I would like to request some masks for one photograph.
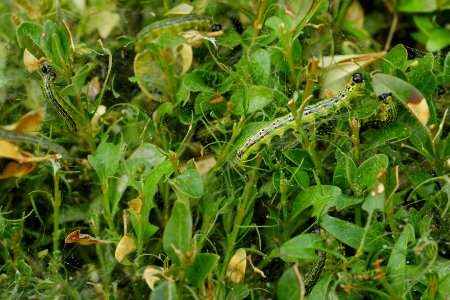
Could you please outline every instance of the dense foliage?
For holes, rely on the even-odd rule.
[[[85,1],[24,0],[1,2],[0,87],[0,294],[10,299],[32,298],[185,299],[326,299],[446,299],[450,294],[450,126],[448,114],[450,99],[450,35],[449,24],[450,0],[329,1],[325,0],[197,1],[129,1],[107,0]],[[383,105],[386,94],[395,104]]]

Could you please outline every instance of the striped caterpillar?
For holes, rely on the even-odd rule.
[[[140,52],[145,44],[150,43],[154,41],[160,36],[165,33],[178,34],[192,30],[203,32],[216,32],[221,31],[222,28],[220,24],[214,24],[210,18],[204,16],[190,15],[187,16],[179,17],[169,19],[165,19],[160,21],[155,22],[145,27],[138,33],[137,37],[136,46],[137,52]]]
[[[361,120],[362,125],[365,127],[381,127],[391,122],[396,119],[398,111],[397,110],[397,105],[394,100],[394,98],[390,92],[381,94],[378,98],[380,104],[379,108],[375,113],[375,114],[365,119]]]
[[[44,74],[43,80],[43,84],[41,88],[47,102],[50,107],[64,119],[67,125],[71,131],[75,132],[77,129],[76,123],[63,106],[63,101],[58,94],[54,91],[54,82],[56,78],[56,74],[52,70],[51,66],[47,64],[43,64],[41,69]]]
[[[43,138],[24,134],[22,134],[1,129],[0,130],[0,138],[6,140],[16,143],[28,143],[32,144],[48,149],[52,151],[60,154],[67,159],[68,153],[63,147],[58,144],[52,142]]]
[[[335,115],[338,111],[344,107],[349,107],[351,100],[359,95],[359,91],[364,87],[364,79],[363,75],[359,73],[355,73],[345,88],[334,97],[325,99],[306,107],[303,112],[301,118],[302,123],[307,128],[320,120],[324,120]],[[290,113],[282,117],[276,119],[267,126],[258,131],[257,133],[246,140],[237,150],[234,161],[239,162],[245,161],[249,155],[255,152],[261,145],[269,143],[274,136],[282,136],[287,129],[296,129],[296,123],[293,115]]]

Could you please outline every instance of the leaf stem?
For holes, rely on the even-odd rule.
[[[255,165],[250,175],[250,178],[245,186],[243,194],[242,199],[238,204],[236,208],[236,215],[232,231],[230,235],[228,235],[227,240],[226,252],[221,271],[219,274],[219,279],[223,279],[225,275],[227,268],[229,262],[235,250],[236,243],[242,223],[247,215],[248,211],[251,206],[251,201],[255,198],[251,196],[257,181],[257,175],[260,163],[262,162],[262,158],[260,154],[258,154],[255,159]]]

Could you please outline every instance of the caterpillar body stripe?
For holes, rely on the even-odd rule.
[[[356,117],[362,128],[366,129],[372,127],[379,128],[388,124],[397,118],[398,111],[397,110],[397,104],[394,99],[394,98],[390,92],[381,94],[378,98],[377,108],[371,115],[362,117]],[[349,119],[356,118],[352,115],[352,111],[348,114],[342,114],[335,118],[327,120],[326,122],[322,122],[316,129],[316,133],[320,135],[329,133],[335,129],[339,119]]]
[[[307,295],[318,281],[326,262],[327,256],[326,252],[320,251],[318,255],[318,259],[317,260],[305,276],[304,280],[304,284],[306,292],[305,294]]]
[[[378,99],[380,102],[380,106],[373,116],[371,116],[366,119],[362,121],[363,125],[369,127],[381,127],[391,122],[396,119],[398,113],[397,109],[397,105],[391,92],[387,92],[389,93],[384,93],[379,96]]]
[[[359,73],[355,73],[345,88],[334,97],[322,100],[312,105],[306,107],[303,112],[301,118],[302,123],[307,127],[320,120],[324,120],[334,115],[338,111],[344,107],[348,107],[352,99],[356,97],[358,93],[364,86],[364,79],[363,75]],[[296,128],[296,123],[293,115],[290,113],[286,115],[276,119],[267,126],[263,128],[254,135],[247,139],[237,150],[234,161],[236,162],[245,161],[249,155],[258,149],[260,145],[268,143],[275,136],[281,136],[287,129]]]
[[[137,38],[136,47],[138,50],[142,48],[144,44],[153,42],[155,40],[164,33],[179,34],[187,31],[194,30],[201,32],[216,32],[221,30],[222,28],[220,24],[214,24],[212,20],[205,16],[191,15],[179,17],[169,19],[165,19],[160,21],[155,22],[145,27],[138,33]]]
[[[49,106],[64,119],[67,125],[71,131],[76,131],[77,129],[76,123],[62,105],[63,100],[59,98],[59,96],[54,90],[53,86],[56,76],[56,75],[52,70],[51,66],[47,64],[43,64],[41,69],[44,74],[43,81],[42,90],[46,100]]]
[[[48,149],[52,151],[60,154],[64,157],[68,158],[68,153],[63,147],[58,144],[52,142],[40,137],[32,136],[18,133],[0,129],[0,139],[7,140],[16,143],[30,143]]]

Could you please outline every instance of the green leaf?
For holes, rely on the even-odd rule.
[[[128,170],[132,178],[129,179],[138,177],[140,175],[146,177],[156,167],[166,160],[166,157],[163,153],[161,149],[152,144],[147,143],[143,143],[131,154],[125,162]]]
[[[437,5],[436,0],[425,0],[427,1],[421,0],[398,0],[397,3],[397,9],[399,12],[416,13],[434,12],[437,9]]]
[[[386,170],[388,166],[389,160],[387,156],[383,154],[378,154],[371,157],[362,163],[358,168],[357,174],[356,183],[365,187],[371,189],[377,181],[377,176],[382,170]]]
[[[281,33],[280,26],[284,26],[287,27],[285,21],[281,18],[277,16],[270,16],[265,22],[265,26],[266,26],[274,30],[274,31],[277,35],[279,38],[281,35]]]
[[[22,274],[20,275],[31,277],[33,274],[31,266],[22,258],[16,260],[16,265],[15,263],[17,270]]]
[[[387,54],[385,58],[385,60],[383,60],[381,68],[383,73],[391,74],[395,74],[395,70],[397,69],[404,70],[407,62],[408,54],[406,49],[402,44],[398,44],[390,50]]]
[[[315,250],[322,248],[321,239],[319,235],[311,234],[301,234],[289,240],[280,246],[279,256],[286,262],[295,262],[299,259],[305,259],[314,260],[317,258]]]
[[[438,297],[435,298],[438,299],[446,299],[450,293],[450,274],[447,270],[447,272],[445,276],[440,276],[438,284]]]
[[[363,229],[356,225],[349,222],[325,215],[321,219],[320,225],[333,236],[337,239],[351,247],[357,249],[360,245],[361,240],[363,235]]]
[[[194,109],[196,115],[205,115],[213,109],[213,105],[209,102],[216,96],[216,93],[212,91],[207,90],[202,92],[198,94],[195,100]]]
[[[240,284],[233,286],[232,290],[231,288],[226,298],[226,300],[239,300],[246,299],[250,293],[250,289],[248,288],[246,284]]]
[[[326,215],[323,215],[320,220],[320,225],[329,233],[337,239],[349,246],[355,249],[359,248],[364,233],[364,229],[352,223]],[[371,227],[365,239],[364,249],[372,252],[377,251],[383,248],[383,245],[387,244],[386,240],[382,236],[382,231],[380,232],[376,227]]]
[[[418,90],[420,90],[424,96],[427,100],[431,100],[436,89],[437,85],[437,81],[435,76],[431,70],[427,70],[422,72],[421,71],[420,75],[416,76],[413,78],[409,78],[409,81],[412,85],[417,86]],[[433,107],[430,104],[429,107]],[[426,102],[430,102],[432,101],[428,101]]]
[[[306,151],[302,149],[297,149],[293,148],[295,149],[288,149],[283,151],[283,153],[286,157],[287,158],[297,166],[303,169],[309,170],[313,170],[314,169],[314,165],[307,151]]]
[[[89,64],[85,64],[72,79],[72,84],[74,87],[76,91],[77,95],[80,95],[83,88],[85,84],[86,79],[90,71],[90,66]]]
[[[196,288],[200,286],[216,267],[218,262],[220,258],[218,255],[206,253],[197,254],[193,263],[189,268],[187,275],[187,280],[191,286]]]
[[[338,186],[324,185],[312,186],[299,193],[296,198],[293,205],[292,214],[291,218],[294,218],[300,214],[305,209],[312,205],[314,209],[313,208],[312,216],[318,216],[327,212],[330,207],[334,206],[338,198],[341,194],[341,190]]]
[[[292,179],[294,179],[298,186],[304,189],[308,188],[310,185],[310,177],[307,171],[304,170],[299,168],[300,167],[290,167],[288,168],[292,175],[291,181],[289,181],[289,185],[291,183]]]
[[[123,149],[122,140],[115,144],[107,142],[105,138],[100,144],[93,155],[88,155],[88,160],[91,165],[96,172],[100,179],[100,181],[103,181],[116,173],[119,163],[123,153]]]
[[[185,201],[176,200],[174,204],[171,214],[163,233],[163,246],[166,253],[177,265],[181,265],[181,260],[185,255],[189,248],[192,234],[192,218],[189,203]],[[180,252],[183,257],[180,257],[176,254]]]
[[[397,143],[408,138],[412,132],[412,128],[406,124],[398,123],[394,123],[383,127],[383,128],[379,129],[371,129],[367,130],[364,134],[367,144],[367,148],[365,151],[378,148],[391,142]]]
[[[405,294],[406,275],[405,270],[406,262],[408,251],[408,242],[415,242],[414,230],[411,224],[406,224],[402,233],[396,242],[392,250],[388,263],[388,272],[387,274],[392,287],[396,293],[396,294],[401,295]]]
[[[379,183],[376,187],[374,187],[367,197],[362,205],[362,209],[368,213],[372,213],[376,210],[383,212],[384,212],[385,192],[385,188],[383,184]]]
[[[300,299],[300,285],[297,277],[292,267],[291,267],[284,272],[279,281],[277,285],[277,293],[278,299],[290,300],[299,299]]]
[[[449,159],[450,157],[450,135],[448,135],[446,139],[446,140],[443,141],[444,145],[444,148],[442,154],[443,152],[443,156],[445,159]]]
[[[171,185],[183,194],[193,198],[200,198],[203,194],[204,188],[203,181],[202,177],[197,170],[192,169],[188,169],[176,177],[175,179],[171,181]]]
[[[430,36],[431,32],[435,27],[435,25],[429,16],[416,15],[413,18],[415,24],[419,29],[427,38]]]
[[[432,32],[426,44],[426,49],[431,52],[435,52],[440,50],[450,45],[450,31],[442,28],[437,28],[432,31]]]
[[[270,57],[267,51],[263,49],[259,49],[251,55],[248,67],[254,83],[257,85],[267,85],[269,81],[271,68]]]
[[[351,157],[347,156],[343,156],[338,162],[335,169],[333,176],[333,184],[344,190],[350,189],[353,185],[356,179],[357,173],[357,167]]]
[[[169,177],[173,172],[171,161],[166,160],[160,164],[153,169],[144,180],[144,199],[142,209],[142,213],[143,217],[147,219],[151,209],[154,205],[154,199],[153,199],[155,195],[157,190],[157,186],[159,182],[164,176]]]
[[[331,274],[326,274],[313,288],[310,293],[305,299],[308,300],[323,299],[327,299],[328,293],[328,288],[333,277],[333,275]]]
[[[176,284],[170,281],[166,281],[156,287],[154,291],[150,294],[150,300],[175,300],[177,299],[177,295]]]
[[[423,127],[416,127],[414,131],[412,132],[410,136],[410,140],[413,145],[418,152],[424,157],[428,159],[433,160],[433,148],[432,143],[430,140],[427,129]]]
[[[42,49],[51,62],[58,65],[64,69],[66,64],[68,63],[68,50],[70,46],[69,36],[66,29],[49,20],[50,21],[45,22],[43,30],[43,36],[44,46]]]
[[[168,115],[172,115],[174,107],[174,105],[173,104],[169,102],[164,102],[166,103],[163,103],[157,108],[156,113],[157,119],[158,121],[162,121],[165,116]]]
[[[25,47],[25,38],[28,38],[34,42],[42,51],[45,47],[42,32],[43,32],[43,28],[39,25],[33,22],[27,21],[23,21],[18,27],[17,25],[16,34],[19,46],[21,47]]]
[[[358,204],[362,202],[363,200],[362,198],[352,197],[354,196],[349,196],[345,194],[343,194],[339,196],[336,202],[336,208],[339,212],[340,211],[350,206]]]
[[[183,79],[182,83],[184,87],[188,90],[192,92],[200,92],[205,90],[209,90],[209,89],[208,85],[204,82],[205,76],[204,78],[205,74],[203,71],[193,71],[193,72],[186,74]]]
[[[238,115],[246,113],[246,114],[250,114],[262,109],[273,101],[273,91],[268,88],[260,86],[246,86],[235,89],[230,99],[231,103],[233,103],[233,112]]]
[[[131,209],[127,211],[130,215],[130,220],[134,231],[137,238],[137,243],[141,246],[160,229],[156,226],[143,219],[142,215],[136,213],[134,210]]]
[[[450,83],[450,52],[446,55],[445,59],[444,66],[443,72],[444,70],[444,76],[443,81],[446,83]]]
[[[293,19],[293,30],[298,31],[301,28],[295,28],[301,23],[305,23],[301,21],[303,21],[310,11],[312,6],[314,2],[318,2],[317,1],[311,0],[296,0],[292,1],[289,1],[289,9],[290,13],[294,14]],[[307,20],[304,21],[307,22]]]
[[[270,56],[271,64],[276,67],[277,71],[278,71],[284,74],[288,74],[289,72],[289,67],[288,62],[282,50],[277,47],[272,47],[267,50],[269,52]]]

